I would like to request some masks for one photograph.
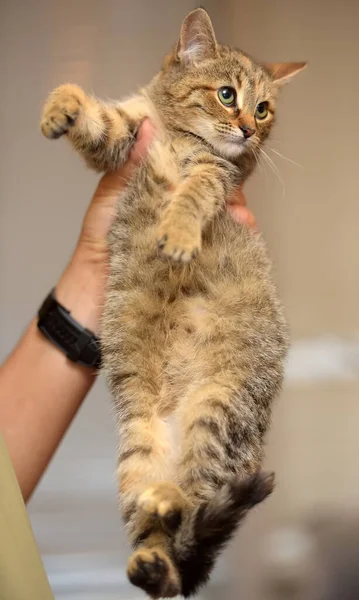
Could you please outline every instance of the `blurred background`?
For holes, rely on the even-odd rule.
[[[276,277],[291,325],[293,342],[284,390],[277,404],[267,449],[267,466],[277,472],[278,488],[266,505],[252,514],[220,562],[210,585],[200,594],[203,600],[350,600],[359,599],[359,475],[357,461],[359,450],[359,348],[358,155],[358,121],[356,107],[359,90],[357,73],[359,4],[349,0],[329,4],[323,0],[255,0],[206,0],[201,4],[210,11],[219,40],[240,47],[264,61],[309,60],[309,68],[282,92],[277,125],[269,143],[275,173],[263,165],[246,187],[247,197],[268,242],[276,268]],[[78,236],[81,220],[97,180],[63,141],[52,145],[39,134],[39,116],[44,99],[54,86],[70,80],[103,97],[120,98],[146,83],[158,69],[165,54],[177,38],[182,19],[198,2],[169,0],[2,0],[0,6],[1,131],[0,192],[1,358],[7,354],[66,264]],[[125,571],[128,549],[116,505],[115,465],[116,443],[109,395],[101,379],[91,392],[29,505],[31,521],[56,600],[137,600],[144,596],[126,582]]]

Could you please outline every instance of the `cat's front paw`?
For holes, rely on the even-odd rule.
[[[200,225],[197,221],[191,222],[181,222],[173,217],[170,219],[165,219],[161,224],[157,232],[157,245],[164,257],[170,259],[174,262],[182,264],[187,264],[199,254],[201,247],[201,230]]]
[[[41,132],[48,138],[55,139],[67,133],[71,127],[73,127],[83,107],[84,99],[84,91],[79,87],[72,84],[66,84],[61,86],[52,92],[47,101],[44,108],[41,121]]]

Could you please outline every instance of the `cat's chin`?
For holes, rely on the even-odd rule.
[[[216,149],[219,151],[221,155],[231,159],[237,158],[242,155],[249,152],[250,148],[249,144],[245,141],[239,140],[235,142],[231,141],[226,141],[217,141],[216,145]]]

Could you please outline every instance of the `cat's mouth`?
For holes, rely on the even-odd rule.
[[[232,136],[227,140],[231,143],[234,144],[238,147],[241,148],[242,151],[246,150],[250,150],[257,147],[257,143],[256,140],[251,139],[247,139],[243,136]]]
[[[221,152],[228,157],[237,158],[242,155],[252,153],[250,152],[255,152],[255,148],[256,144],[252,140],[246,139],[239,135],[231,135],[221,136],[221,140],[217,142]]]
[[[229,136],[226,141],[231,145],[235,146],[241,153],[245,151],[250,150],[252,143],[248,140],[243,137],[239,136]]]
[[[238,147],[248,147],[250,143],[248,139],[245,138],[245,137],[238,134],[233,133],[229,133],[224,136],[225,139],[227,143],[234,144]]]

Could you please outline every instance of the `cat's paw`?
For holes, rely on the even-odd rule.
[[[131,556],[128,564],[127,575],[132,584],[141,588],[152,598],[171,598],[180,594],[181,590],[180,579],[177,570],[169,558],[161,548],[141,548]]]
[[[187,264],[199,254],[201,247],[201,230],[200,225],[195,219],[193,222],[177,220],[172,216],[163,220],[158,229],[157,234],[157,245],[163,256],[170,259],[174,262],[182,264]]]
[[[44,108],[41,121],[41,132],[48,138],[55,139],[67,133],[71,127],[73,127],[82,110],[84,102],[84,92],[79,86],[72,84],[66,84],[61,86],[52,92],[47,101]]]
[[[171,482],[160,482],[149,487],[141,494],[138,500],[138,507],[148,515],[158,518],[166,530],[173,532],[178,528],[181,522],[184,510],[188,508],[189,504],[184,494],[177,485]]]

